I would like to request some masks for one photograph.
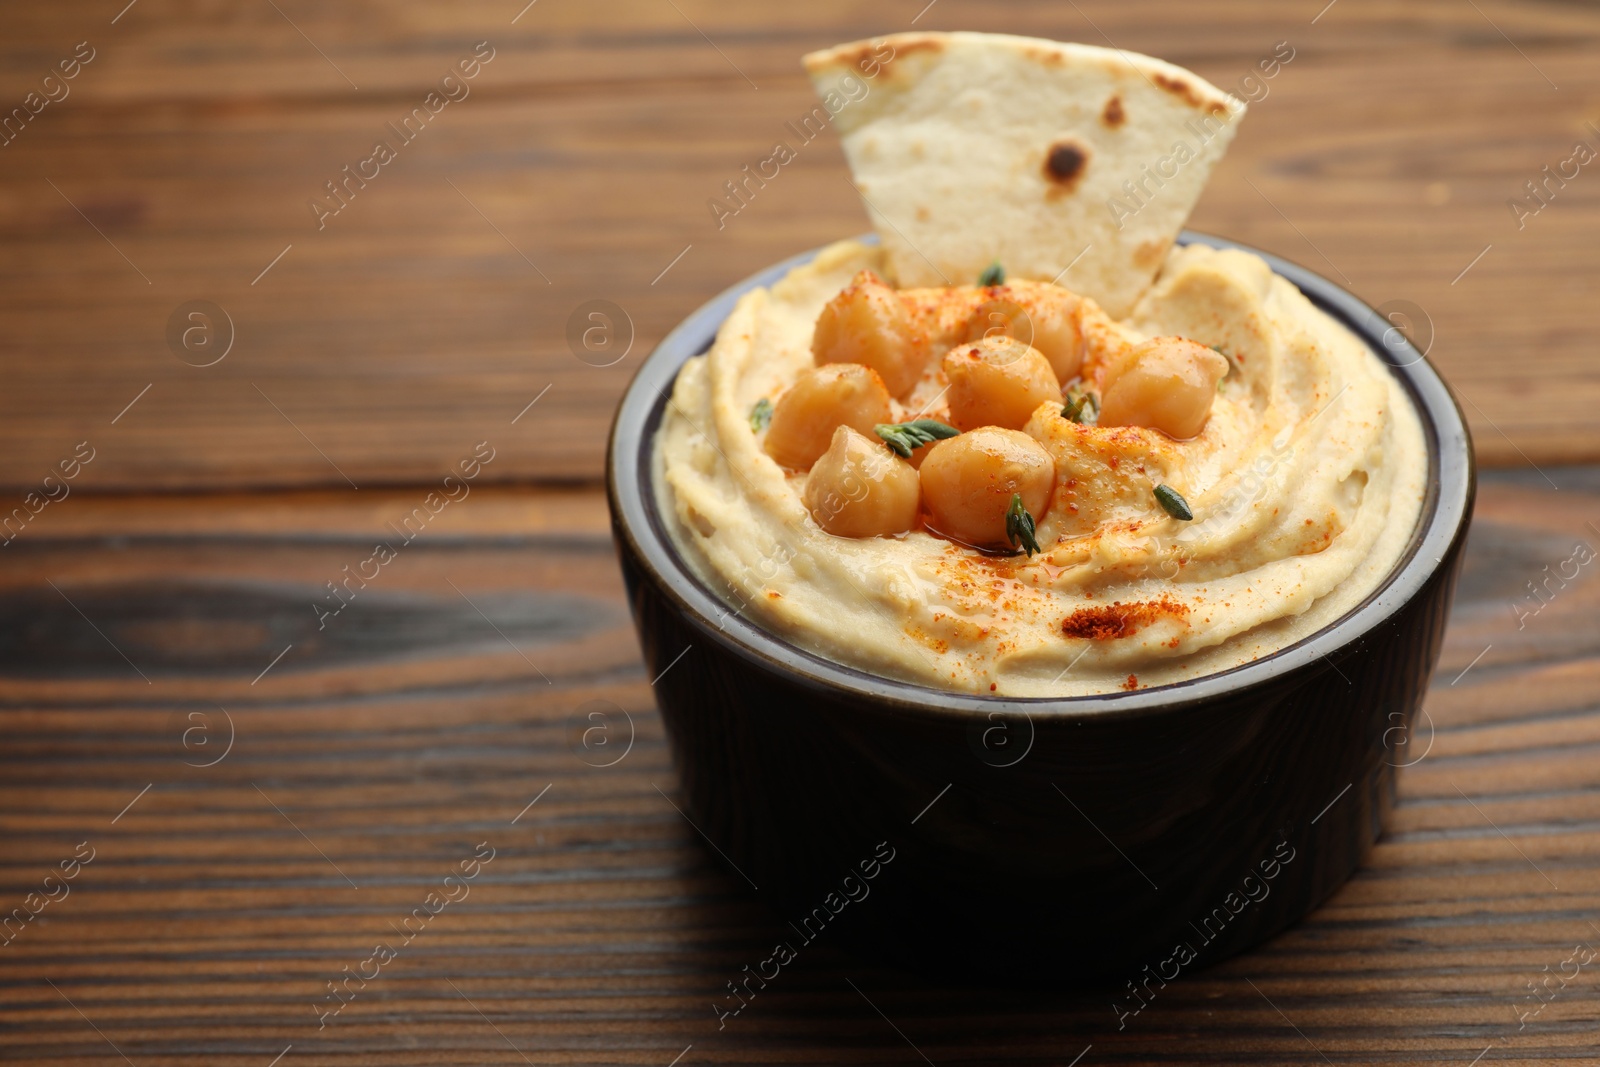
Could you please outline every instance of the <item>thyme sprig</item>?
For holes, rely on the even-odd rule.
[[[1014,547],[1022,549],[1029,557],[1042,550],[1037,542],[1035,521],[1024,505],[1020,493],[1013,493],[1006,517],[1006,530],[1008,542]]]
[[[953,427],[934,419],[918,419],[898,424],[877,424],[874,428],[875,433],[894,451],[901,456],[909,459],[915,449],[937,441],[958,436],[960,432]]]

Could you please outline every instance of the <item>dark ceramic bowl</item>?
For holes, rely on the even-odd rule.
[[[651,486],[651,448],[674,377],[687,358],[706,350],[739,295],[777,280],[808,253],[750,277],[687,317],[645,361],[620,405],[611,435],[606,474],[615,536],[642,648],[681,772],[686,813],[719,854],[793,928],[792,950],[817,937],[851,945],[888,964],[955,969],[969,978],[1158,982],[1256,944],[1305,915],[1349,877],[1382,829],[1406,735],[1438,657],[1475,492],[1472,450],[1464,420],[1437,372],[1376,312],[1323,278],[1272,256],[1263,257],[1319,307],[1367,341],[1407,389],[1421,417],[1429,451],[1429,492],[1414,536],[1382,588],[1327,628],[1266,658],[1208,677],[1141,691],[1065,699],[1012,699],[943,691],[878,677],[801,650],[749,621],[690,572],[674,547]],[[1243,247],[1188,232],[1182,241]]]

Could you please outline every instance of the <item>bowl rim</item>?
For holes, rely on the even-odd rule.
[[[1080,719],[1099,722],[1163,713],[1270,685],[1307,668],[1337,671],[1337,661],[1396,614],[1424,588],[1466,535],[1476,489],[1475,459],[1466,419],[1442,377],[1393,323],[1357,297],[1322,276],[1275,255],[1238,242],[1185,229],[1177,243],[1246,251],[1259,256],[1314,304],[1364,341],[1405,387],[1422,424],[1429,464],[1426,496],[1416,529],[1392,570],[1367,597],[1321,629],[1256,660],[1218,672],[1145,689],[1066,697],[1021,697],[948,690],[880,675],[836,662],[794,644],[745,617],[699,579],[672,543],[652,485],[653,441],[679,368],[690,358],[706,351],[739,298],[754,288],[769,286],[828,246],[797,254],[747,277],[702,305],[671,330],[642,362],[618,406],[607,443],[606,482],[614,532],[700,635],[759,667],[778,672],[820,695],[870,700],[880,706],[916,715]],[[870,244],[878,242],[871,233],[854,239]]]

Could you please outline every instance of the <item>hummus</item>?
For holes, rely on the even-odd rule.
[[[654,485],[679,551],[735,612],[819,656],[873,673],[938,688],[1021,697],[1061,697],[1157,686],[1226,670],[1272,653],[1328,625],[1375,590],[1399,561],[1419,518],[1428,466],[1422,427],[1400,383],[1366,345],[1251,254],[1194,245],[1175,249],[1126,318],[1114,321],[1090,301],[1041,282],[902,290],[924,343],[920,378],[893,401],[893,421],[951,419],[942,356],[973,338],[973,319],[1002,301],[1071,300],[1082,356],[1077,386],[1096,391],[1142,341],[1175,336],[1217,349],[1229,362],[1201,431],[1185,441],[1144,425],[1097,426],[1065,415],[1061,399],[1040,403],[1020,429],[1054,458],[1053,487],[1037,521],[1037,553],[1008,553],[962,544],[920,522],[896,536],[846,537],[825,532],[806,503],[807,471],[784,468],[763,449],[762,400],[777,404],[799,376],[813,368],[812,336],[824,307],[865,269],[888,274],[880,248],[845,241],[739,301],[707,355],[689,360],[678,376],[654,449]]]

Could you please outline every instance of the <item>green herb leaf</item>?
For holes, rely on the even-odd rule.
[[[1069,392],[1062,410],[1062,416],[1075,423],[1092,426],[1097,424],[1099,412],[1099,402],[1095,394],[1075,387]]]
[[[1041,550],[1036,538],[1036,526],[1033,518],[1024,506],[1020,494],[1014,492],[1006,516],[1006,529],[1008,542],[1014,547],[1019,547],[1030,557]]]
[[[1184,521],[1189,521],[1193,519],[1193,513],[1184,498],[1175,490],[1164,484],[1155,487],[1154,496],[1161,507],[1172,517]]]
[[[1003,285],[1006,280],[1006,273],[1004,268],[997,259],[989,265],[980,275],[978,281],[979,286],[986,287]]]
[[[932,442],[957,436],[961,432],[944,423],[931,419],[919,419],[899,424],[877,424],[874,428],[876,434],[894,451],[908,460],[915,449]]]
[[[753,432],[759,432],[767,428],[771,421],[773,413],[773,406],[768,398],[763,397],[757,401],[751,410],[749,417],[749,422]]]

